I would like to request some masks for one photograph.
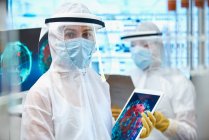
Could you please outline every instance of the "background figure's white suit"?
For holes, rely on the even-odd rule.
[[[131,69],[130,74],[134,84],[136,88],[141,88],[157,90],[163,91],[164,96],[157,109],[155,110],[162,112],[168,119],[169,117],[170,124],[167,130],[163,133],[154,128],[150,135],[145,139],[150,140],[189,140],[193,140],[197,139],[196,126],[195,101],[196,97],[194,88],[191,82],[184,77],[178,70],[176,70],[161,68],[162,57],[163,47],[162,38],[153,38],[148,38],[142,39],[147,42],[150,50],[152,54],[152,63],[150,67],[144,71],[138,68]],[[152,23],[148,22],[144,22],[138,26],[138,30],[143,32],[149,31],[160,32],[158,28]]]
[[[61,58],[59,54],[67,55],[64,48],[60,48],[57,44],[62,44],[63,40],[63,36],[59,28],[54,26],[58,23],[53,23],[53,25],[48,27],[49,35],[49,42],[52,59],[52,63],[49,70],[43,75],[29,91],[24,107],[22,122],[21,139],[24,140],[86,140],[111,140],[112,119],[109,90],[109,86],[106,82],[102,81],[99,75],[89,68],[86,68],[84,72],[77,68],[65,58]],[[58,17],[63,14],[67,15],[73,13],[89,13],[89,10],[84,6],[80,4],[72,4],[66,3],[56,12],[54,17]]]

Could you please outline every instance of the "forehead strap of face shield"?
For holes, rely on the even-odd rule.
[[[162,35],[161,31],[160,33],[155,33],[143,34],[133,35],[129,35],[121,37],[121,40],[129,39],[143,37],[149,37],[158,36],[162,36]]]
[[[74,17],[58,17],[54,18],[49,18],[45,20],[45,24],[55,22],[73,22],[86,23],[95,24],[99,25],[103,27],[105,27],[105,23],[103,21],[95,19],[88,18]]]

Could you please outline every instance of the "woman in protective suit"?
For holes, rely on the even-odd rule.
[[[154,23],[150,22],[141,22],[137,27],[135,31],[131,33],[129,33],[125,36],[121,37],[122,40],[129,41],[131,44],[131,52],[132,58],[136,65],[136,68],[132,69],[130,73],[132,80],[136,88],[142,88],[155,90],[159,90],[164,92],[164,96],[158,107],[156,112],[154,114],[156,121],[154,125],[155,128],[147,139],[152,140],[170,140],[174,139],[179,140],[193,140],[197,139],[196,125],[195,102],[195,91],[192,83],[177,70],[162,67],[163,54],[164,50],[163,49],[162,34],[158,28]]]
[[[96,16],[90,13],[87,7],[81,4],[75,3],[65,3],[56,11],[52,18],[46,19],[45,22],[47,26],[48,38],[52,60],[51,66],[47,72],[40,77],[40,78],[28,92],[24,106],[21,130],[21,139],[24,140],[99,140],[111,140],[112,121],[111,104],[109,90],[109,85],[93,70],[89,66],[93,54],[96,50],[95,45],[96,47],[95,31],[105,26],[103,21],[102,21]],[[143,122],[144,130],[140,137],[146,137],[149,135],[152,125],[148,117],[144,116]],[[41,32],[45,31],[43,28]]]

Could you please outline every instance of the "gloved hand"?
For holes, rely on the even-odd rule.
[[[149,112],[146,114],[148,114],[148,118],[145,113],[142,113],[142,122],[143,126],[142,131],[140,135],[140,138],[144,138],[148,137],[152,130],[155,124],[156,120],[154,116]]]
[[[121,109],[117,106],[113,106],[111,110],[112,110],[112,116],[113,116],[116,121],[118,117],[122,109]]]
[[[155,113],[154,111],[154,116],[156,120],[155,128],[161,131],[162,132],[164,132],[168,127],[170,122],[169,122],[168,118],[167,118],[160,112],[156,111]]]

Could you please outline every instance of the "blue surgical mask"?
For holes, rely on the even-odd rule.
[[[152,64],[152,55],[149,49],[140,47],[138,46],[135,47],[131,49],[132,57],[135,63],[140,69],[145,70]]]
[[[95,50],[95,42],[93,41],[82,38],[78,38],[74,39],[65,41],[65,45],[69,56],[69,58],[75,66],[76,66],[80,69],[82,69],[88,67],[91,61],[92,54]]]

